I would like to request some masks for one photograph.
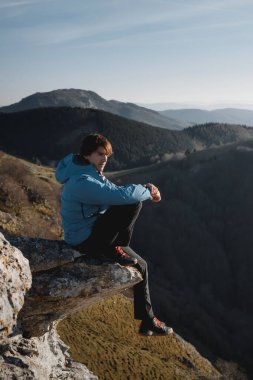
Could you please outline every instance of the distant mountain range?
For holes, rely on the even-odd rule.
[[[180,130],[190,125],[188,123],[182,122],[147,108],[141,107],[132,103],[126,103],[114,100],[106,100],[94,92],[90,91],[75,89],[60,89],[55,91],[40,93],[36,93],[23,99],[19,102],[11,105],[0,108],[0,112],[16,112],[38,108],[53,107],[73,107],[98,109],[127,118],[163,128]]]
[[[200,124],[212,122],[219,123],[240,124],[249,126],[253,127],[253,110],[240,109],[230,108],[225,108],[223,109],[216,109],[211,111],[198,109],[179,109],[175,110],[171,109],[162,111],[160,111],[161,114],[181,121],[190,124]]]
[[[108,170],[116,170],[144,166],[168,160],[178,155],[182,157],[195,151],[253,138],[253,129],[234,125],[210,124],[190,127],[182,131],[168,130],[131,120],[106,112],[94,109],[68,108],[55,108],[40,108],[21,112],[7,113],[0,113],[0,149],[8,153],[37,162],[53,165],[65,155],[71,152],[78,152],[81,138],[86,134],[97,132],[104,134],[110,139],[113,145],[114,153],[109,161]]]
[[[101,110],[133,120],[156,126],[163,128],[177,130],[181,130],[195,124],[200,124],[213,122],[218,123],[238,124],[250,126],[253,126],[253,110],[240,109],[236,108],[231,108],[215,109],[211,111],[195,108],[169,109],[158,111],[137,104],[121,102],[116,100],[107,100],[103,98],[96,93],[92,91],[77,89],[59,89],[53,91],[33,94],[12,105],[0,107],[0,112],[16,112],[38,108],[53,107],[89,108]]]

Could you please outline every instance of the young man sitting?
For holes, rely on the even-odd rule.
[[[80,149],[80,154],[76,155],[70,154],[60,161],[56,170],[56,178],[60,183],[64,184],[61,197],[61,212],[65,241],[78,251],[97,258],[103,256],[110,258],[122,265],[134,265],[142,275],[143,281],[134,286],[134,318],[141,320],[139,333],[146,336],[155,335],[167,335],[173,332],[172,328],[161,322],[154,315],[150,297],[148,281],[148,270],[146,261],[133,251],[129,246],[134,227],[142,206],[142,202],[148,200],[158,203],[161,199],[160,193],[157,187],[149,183],[145,185],[137,184],[132,184],[124,186],[118,186],[104,177],[103,172],[108,159],[112,153],[112,146],[106,137],[98,134],[90,134],[83,139]]]

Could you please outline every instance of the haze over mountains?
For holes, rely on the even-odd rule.
[[[163,128],[174,129],[182,129],[188,125],[188,123],[178,121],[152,110],[138,106],[132,103],[125,103],[114,100],[106,100],[94,92],[90,91],[75,89],[63,89],[42,93],[36,93],[23,99],[19,102],[11,105],[0,108],[0,112],[15,112],[37,108],[54,107],[72,107],[99,109],[105,111],[124,117]]]
[[[207,111],[209,110],[193,109],[179,109],[175,110],[171,109],[160,111],[161,114],[190,124],[199,124],[213,122],[218,123],[241,124],[249,126],[253,126],[253,110],[240,109],[230,108],[225,108]]]

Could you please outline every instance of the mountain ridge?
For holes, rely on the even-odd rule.
[[[176,155],[182,157],[197,150],[205,149],[213,145],[221,145],[253,138],[253,129],[241,126],[217,124],[210,124],[187,128],[182,131],[178,131],[155,127],[118,116],[104,111],[92,109],[70,108],[63,107],[59,108],[38,109],[11,113],[0,113],[0,149],[8,153],[31,160],[54,166],[62,157],[70,152],[77,153],[79,149],[80,141],[86,133],[101,133],[108,137],[113,145],[114,153],[109,162],[108,169],[115,170],[146,165],[171,159]]]
[[[179,120],[193,124],[200,124],[214,122],[218,123],[241,124],[253,127],[253,110],[242,109],[236,108],[226,108],[210,110],[204,110],[196,108],[188,108],[186,109],[170,109],[159,112],[163,115],[175,118]]]
[[[60,89],[47,92],[38,92],[22,99],[21,101],[11,105],[0,108],[0,112],[17,112],[35,108],[56,107],[74,107],[98,109],[131,119],[164,128],[175,129],[181,130],[188,125],[187,123],[178,121],[169,117],[162,115],[158,112],[137,105],[133,103],[126,103],[114,100],[107,101],[96,93],[92,91],[77,89]]]
[[[211,110],[207,110],[195,107],[188,107],[184,108],[180,107],[173,108],[173,103],[169,109],[161,109],[152,108],[152,104],[145,104],[129,102],[124,102],[113,99],[107,100],[92,90],[88,90],[69,88],[67,89],[60,89],[43,92],[37,92],[23,98],[18,102],[5,106],[0,106],[0,112],[17,112],[35,108],[56,107],[74,107],[98,109],[134,120],[142,122],[155,126],[170,129],[181,130],[195,124],[200,124],[212,122],[218,123],[241,124],[253,127],[253,110],[244,108],[229,107],[215,108]]]

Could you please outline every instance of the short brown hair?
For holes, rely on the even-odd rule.
[[[98,149],[99,147],[103,147],[105,149],[106,155],[110,156],[113,152],[112,151],[112,146],[109,140],[104,136],[100,134],[90,134],[86,136],[85,136],[82,141],[79,152],[82,157],[84,156],[88,156]]]

